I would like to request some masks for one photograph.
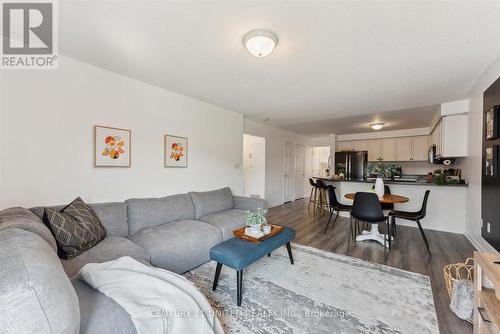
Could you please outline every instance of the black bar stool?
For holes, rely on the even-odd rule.
[[[324,232],[325,234],[331,221],[334,212],[336,212],[336,215],[332,225],[332,229],[333,228],[338,217],[340,212],[350,212],[352,208],[352,206],[350,205],[346,205],[339,202],[338,201],[335,192],[335,187],[331,185],[328,185],[328,196],[330,207],[330,216],[328,222],[325,227]]]
[[[399,218],[408,220],[416,222],[427,249],[430,256],[431,254],[429,247],[429,243],[427,239],[423,229],[420,223],[420,220],[424,219],[426,215],[426,210],[428,199],[431,190],[426,190],[422,204],[422,206],[420,210],[416,212],[398,211],[391,211],[389,215],[391,216],[391,223],[393,232],[397,231],[395,227],[396,227],[395,218]]]
[[[324,181],[320,179],[319,178],[316,182],[316,183],[318,190],[318,199],[317,206],[320,211],[320,214],[325,208],[329,211],[329,206],[327,196],[327,192],[328,188]]]
[[[318,186],[317,185],[312,178],[309,178],[309,181],[312,188],[311,189],[310,198],[308,206],[308,212],[310,209],[311,202],[313,205],[314,210],[316,207],[316,203]]]

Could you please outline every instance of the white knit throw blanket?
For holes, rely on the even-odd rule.
[[[224,333],[221,325],[211,306],[205,297],[191,282],[179,275],[166,270],[150,267],[137,261],[130,257],[126,256],[113,261],[102,263],[88,263],[79,271],[79,279],[84,281],[108,297],[115,301],[128,312],[139,334],[170,334],[181,333],[220,334]]]

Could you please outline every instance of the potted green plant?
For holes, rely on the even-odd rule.
[[[255,211],[246,210],[246,228],[250,228],[253,233],[257,233],[260,232],[262,226],[267,224],[267,217],[266,219],[267,210],[261,209],[263,208],[259,208]]]

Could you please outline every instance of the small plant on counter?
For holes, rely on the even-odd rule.
[[[445,185],[446,183],[446,178],[445,174],[441,171],[435,171],[434,177],[433,178],[433,182],[438,185]]]
[[[267,210],[266,210],[259,208],[255,211],[246,210],[246,226],[249,227],[266,225],[267,223],[267,219],[266,214],[267,216]]]

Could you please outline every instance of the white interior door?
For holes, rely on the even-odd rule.
[[[293,143],[286,142],[285,145],[284,168],[284,201],[287,202],[293,201],[295,196],[295,146]]]
[[[305,147],[302,145],[295,145],[295,199],[299,199],[304,197],[305,175]]]

